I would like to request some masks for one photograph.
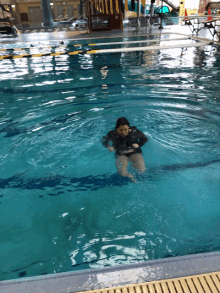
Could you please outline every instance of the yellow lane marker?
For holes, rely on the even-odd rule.
[[[34,54],[36,55],[31,55],[31,57],[41,57],[45,54]]]
[[[81,46],[83,45],[81,44],[75,44],[74,47]]]
[[[22,55],[12,56],[13,59],[18,58],[29,57],[31,55],[27,54]]]
[[[86,54],[94,54],[98,51],[96,50],[89,50],[91,51],[87,51]]]
[[[65,52],[58,52],[56,53],[51,53],[50,56],[57,56],[62,55],[67,53]]]
[[[74,55],[79,54],[84,52],[82,51],[76,51],[67,53],[69,55]]]
[[[90,46],[96,46],[98,44],[95,43],[91,43],[93,44],[87,44]]]

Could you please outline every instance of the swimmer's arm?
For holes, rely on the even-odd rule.
[[[107,135],[103,137],[102,142],[102,143],[104,146],[104,147],[108,148],[109,151],[114,151],[114,147],[112,147],[109,143],[111,140],[113,143],[113,133],[111,130]]]
[[[139,142],[138,143],[139,147],[142,147],[148,140],[147,136],[142,132],[139,130],[138,131],[138,138]]]

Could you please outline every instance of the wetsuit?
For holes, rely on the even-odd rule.
[[[131,132],[124,138],[119,135],[116,130],[112,130],[105,136],[103,138],[102,142],[105,147],[109,147],[109,141],[113,142],[112,143],[112,148],[113,146],[116,151],[115,156],[117,157],[116,158],[121,155],[128,157],[136,153],[142,153],[141,147],[148,141],[148,139],[144,134],[144,133],[139,130],[134,126],[130,127]],[[135,143],[138,144],[140,148],[134,148],[131,146]],[[126,151],[130,151],[127,154]]]

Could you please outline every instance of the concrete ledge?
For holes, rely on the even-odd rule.
[[[47,293],[51,292],[55,293],[70,292],[75,292],[126,285],[173,278],[215,272],[220,270],[220,252],[215,252],[213,253],[205,253],[178,257],[174,257],[144,262],[135,264],[104,268],[102,269],[84,270],[75,272],[61,273],[42,276],[4,281],[0,282],[0,293],[19,293],[23,292],[40,293]]]

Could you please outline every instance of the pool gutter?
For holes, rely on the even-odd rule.
[[[212,252],[208,253],[204,253],[177,257],[173,257],[162,259],[143,262],[135,264],[126,265],[122,265],[114,267],[109,267],[101,269],[83,270],[74,272],[60,273],[34,277],[11,280],[3,281],[0,282],[0,292],[5,293],[14,292],[19,293],[23,292],[40,293],[47,293],[51,292],[55,293],[68,292],[79,292],[97,289],[101,289],[131,284],[135,284],[182,277],[215,272],[220,271],[220,252]]]

